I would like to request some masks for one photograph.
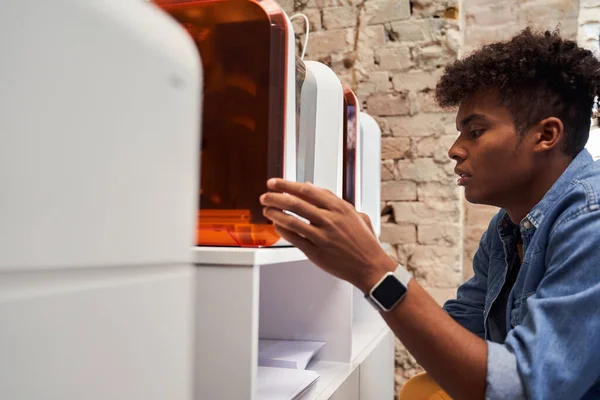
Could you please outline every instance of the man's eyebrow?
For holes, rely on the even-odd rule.
[[[482,120],[486,121],[488,120],[484,115],[480,114],[470,114],[459,122],[457,126],[457,130],[460,131],[462,127],[463,127],[469,124],[475,120]]]

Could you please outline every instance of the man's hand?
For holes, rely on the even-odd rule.
[[[369,216],[365,213],[363,213],[359,212],[360,217],[361,217],[367,226],[373,234],[373,235],[377,237],[371,220]]]
[[[285,239],[305,253],[310,260],[326,271],[353,284],[364,292],[370,290],[386,272],[395,270],[396,264],[384,251],[374,234],[368,216],[359,214],[352,206],[329,191],[307,183],[292,182],[280,179],[270,179],[267,184],[272,191],[261,196],[261,203],[265,206],[264,215],[273,222],[277,232]],[[285,209],[308,220],[310,225],[299,219],[284,212]]]

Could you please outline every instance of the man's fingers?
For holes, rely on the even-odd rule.
[[[310,254],[315,247],[314,244],[307,239],[279,225],[275,224],[274,223],[274,227],[277,233],[283,238],[306,254]]]
[[[285,213],[280,209],[269,207],[263,209],[263,215],[275,224],[283,228],[309,240],[311,243],[315,243],[319,235],[318,230],[319,229],[314,226],[302,221],[296,217]]]
[[[329,212],[329,211],[321,209],[295,196],[291,195],[273,192],[262,195],[260,201],[265,206],[277,209],[290,211],[306,219],[315,225],[322,226],[324,219],[324,214]]]
[[[336,201],[341,200],[330,192],[326,190],[310,184],[290,181],[278,178],[272,178],[267,183],[268,188],[274,191],[288,193],[308,202],[320,208],[327,209],[332,209],[332,206]]]
[[[371,221],[370,217],[365,213],[360,212],[359,214],[362,219],[373,234],[375,234],[374,228]]]

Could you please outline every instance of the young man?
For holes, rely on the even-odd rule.
[[[386,254],[359,215],[350,205],[314,185],[275,180],[268,181],[269,192],[261,197],[266,216],[272,220],[280,234],[303,251],[319,267],[359,287],[380,307],[384,318],[400,340],[435,381],[454,399],[587,399],[600,398],[600,318],[595,311],[600,304],[600,167],[584,148],[588,137],[593,103],[600,83],[600,64],[591,53],[553,33],[538,34],[527,29],[508,42],[492,44],[447,68],[435,91],[441,106],[459,106],[456,122],[459,135],[448,154],[456,163],[456,172],[469,202],[502,207],[491,221],[474,258],[474,277],[459,288],[457,297],[442,308]],[[310,225],[281,211],[290,210],[310,220]]]

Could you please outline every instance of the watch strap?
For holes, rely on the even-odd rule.
[[[374,285],[372,289],[365,294],[365,299],[378,311],[391,311],[386,309],[379,305],[377,301],[376,302],[372,296],[372,294],[376,289],[387,277],[392,275],[404,286],[405,290],[408,290],[408,285],[412,277],[410,273],[399,263],[397,267],[393,273],[389,272],[384,275],[377,284]],[[406,292],[402,296],[394,306],[398,304],[405,296]]]
[[[407,288],[409,283],[412,278],[411,274],[409,272],[402,264],[399,264],[394,272],[394,274],[403,285]]]

